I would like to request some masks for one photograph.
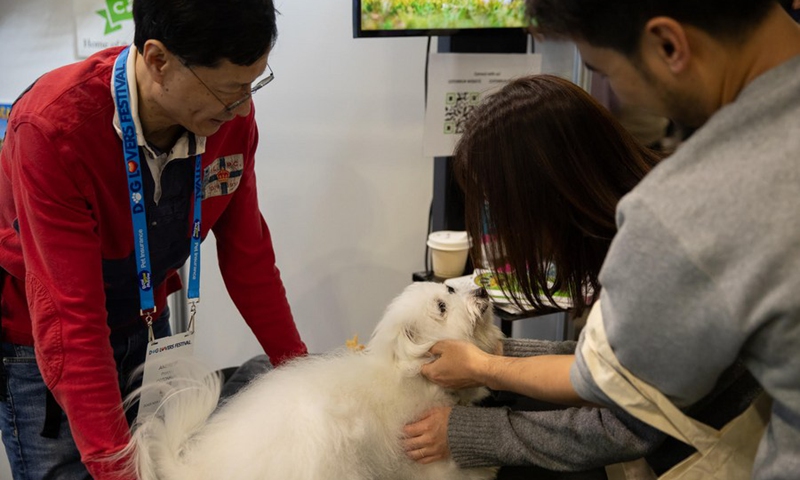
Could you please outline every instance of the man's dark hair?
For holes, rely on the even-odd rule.
[[[133,4],[133,14],[135,26],[134,44],[141,53],[145,43],[149,39],[161,40],[169,51],[191,65],[214,67],[224,58],[235,64],[244,66],[251,65],[269,51],[277,39],[276,11],[272,0],[135,0]]]
[[[647,22],[656,16],[665,16],[701,29],[713,35],[731,40],[744,39],[749,31],[761,22],[776,0],[526,0],[528,13],[531,18],[534,30],[546,36],[577,38],[596,46],[614,49],[630,57],[637,53],[642,32]]]

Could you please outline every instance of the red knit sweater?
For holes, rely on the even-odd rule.
[[[56,70],[43,76],[13,109],[0,159],[0,266],[2,270],[2,340],[34,346],[44,380],[67,415],[75,441],[91,474],[98,480],[106,479],[113,466],[97,460],[121,448],[128,441],[128,431],[123,412],[107,322],[103,261],[124,259],[133,253],[132,227],[121,141],[112,124],[115,109],[110,88],[113,63],[122,48],[112,48],[83,61]],[[222,276],[232,299],[274,364],[307,352],[294,323],[277,268],[270,233],[258,207],[254,162],[258,134],[252,110],[249,116],[229,121],[207,140],[203,169],[222,158],[240,155],[243,161],[229,165],[238,177],[238,188],[218,189],[202,201],[202,237],[213,229]],[[179,288],[179,278],[172,271],[156,289],[156,303],[161,311],[167,294]],[[186,218],[186,238],[189,242],[190,219]],[[225,182],[225,174],[214,180]]]

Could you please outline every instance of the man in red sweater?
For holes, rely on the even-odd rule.
[[[266,60],[276,37],[273,0],[136,0],[134,4],[135,46],[105,50],[83,61],[44,74],[14,105],[0,159],[0,277],[3,371],[0,418],[3,439],[15,479],[111,479],[117,466],[102,459],[122,448],[128,441],[128,422],[121,404],[130,372],[144,361],[148,340],[145,299],[152,295],[154,310],[152,329],[156,337],[169,335],[166,295],[181,288],[176,271],[188,258],[193,230],[203,239],[211,229],[217,240],[218,259],[229,294],[274,364],[307,352],[293,320],[276,264],[270,233],[259,210],[253,160],[258,137],[250,95],[273,79]],[[195,209],[195,192],[203,199]]]

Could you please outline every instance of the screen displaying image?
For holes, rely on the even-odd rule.
[[[525,13],[525,0],[360,0],[360,28],[361,32],[422,31],[503,28],[522,28],[528,25]]]

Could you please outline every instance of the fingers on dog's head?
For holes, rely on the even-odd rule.
[[[446,344],[447,343],[443,341],[439,341],[433,345],[429,351],[432,354],[436,356],[440,355],[444,350],[444,348]]]

